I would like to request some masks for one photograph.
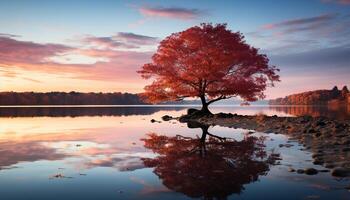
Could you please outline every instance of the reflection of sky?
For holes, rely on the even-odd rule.
[[[145,138],[147,133],[153,132],[170,136],[181,135],[191,137],[201,136],[201,129],[188,129],[186,125],[172,122],[150,123],[150,119],[159,119],[166,114],[177,116],[186,111],[160,111],[151,115],[111,117],[68,117],[0,118],[0,192],[4,199],[22,199],[26,198],[41,199],[97,199],[136,199],[141,197],[145,199],[186,199],[182,194],[173,192],[163,186],[161,181],[153,173],[151,168],[144,168],[141,157],[155,157],[153,153],[143,147],[143,143],[140,139]],[[306,167],[313,166],[311,162],[304,161],[311,159],[311,155],[297,150],[301,147],[296,144],[293,148],[278,148],[278,144],[286,142],[287,138],[281,135],[275,135],[269,134],[266,142],[268,150],[274,149],[278,153],[282,153],[282,165],[273,167],[267,176],[261,176],[259,181],[245,186],[246,190],[238,198],[253,199],[262,194],[272,199],[288,193],[291,186],[296,189],[295,197],[303,197],[310,194],[321,194],[323,199],[333,194],[342,195],[344,191],[336,191],[330,192],[319,189],[331,186],[342,186],[343,182],[337,183],[332,181],[327,174],[311,177],[306,177],[302,175],[291,175],[287,173],[287,165],[291,164],[295,167]],[[217,135],[242,139],[244,130],[219,127],[210,127],[209,132]],[[54,179],[48,178],[59,173],[72,178]],[[225,111],[225,108],[214,108],[215,112]],[[255,111],[248,109],[247,114]],[[267,192],[273,188],[276,192]]]

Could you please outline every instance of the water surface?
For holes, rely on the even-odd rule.
[[[295,141],[289,140],[287,136],[282,135],[258,133],[248,134],[248,130],[219,127],[201,127],[179,123],[175,121],[150,123],[151,119],[160,120],[163,115],[179,116],[186,112],[186,107],[162,107],[64,108],[0,108],[0,189],[1,199],[11,200],[24,199],[176,199],[211,199],[282,199],[348,199],[350,194],[346,187],[350,186],[350,180],[333,178],[329,173],[320,173],[313,176],[288,172],[290,167],[303,169],[309,167],[324,170],[323,166],[313,166],[311,154]],[[264,106],[248,107],[221,107],[212,108],[212,112],[229,112],[248,115],[262,113],[270,115],[291,116],[307,114],[347,119],[348,111],[298,107],[268,107]],[[213,136],[228,137],[224,142]],[[278,146],[281,144],[292,144],[290,148]],[[203,140],[203,132],[214,136],[207,135]]]

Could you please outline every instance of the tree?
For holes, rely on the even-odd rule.
[[[265,96],[263,93],[267,86],[273,86],[274,81],[279,81],[279,76],[275,73],[279,70],[274,66],[269,66],[269,60],[266,55],[260,54],[256,48],[252,47],[246,43],[242,34],[238,32],[233,32],[227,29],[226,24],[218,24],[214,25],[204,23],[199,26],[192,27],[184,31],[172,34],[160,42],[157,52],[153,55],[152,62],[144,65],[139,72],[144,79],[153,79],[153,83],[146,86],[143,95],[148,102],[155,103],[166,101],[182,100],[188,97],[196,97],[201,99],[203,112],[209,113],[208,106],[212,103],[220,100],[238,96],[247,101],[254,101]]]

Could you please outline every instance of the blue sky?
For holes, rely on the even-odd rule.
[[[174,32],[178,32],[202,22],[227,23],[230,29],[242,32],[246,37],[248,43],[259,48],[271,58],[271,63],[280,67],[282,82],[274,88],[267,91],[268,97],[282,96],[292,92],[298,92],[310,89],[330,88],[334,85],[349,85],[350,59],[346,56],[349,52],[350,26],[350,0],[296,0],[292,1],[270,0],[255,0],[245,1],[241,0],[223,1],[119,1],[115,0],[105,1],[68,1],[10,0],[0,2],[0,45],[7,48],[9,43],[19,48],[30,48],[22,51],[38,54],[38,48],[42,48],[42,57],[31,55],[26,59],[16,60],[15,52],[5,51],[0,54],[0,72],[3,76],[0,86],[0,91],[10,90],[23,91],[31,89],[35,91],[58,90],[69,91],[74,89],[84,91],[121,91],[140,92],[145,83],[134,71],[147,61],[161,39]],[[107,51],[91,52],[91,46],[100,50],[109,42],[115,39],[122,39],[125,43],[132,44],[135,35],[149,41],[141,44],[139,40],[134,45],[140,45],[137,49],[122,49]],[[122,73],[128,74],[127,79],[117,75]],[[66,81],[70,83],[59,87],[59,83]],[[157,38],[157,42],[152,43],[150,38]],[[80,62],[84,67],[72,65]],[[125,84],[126,80],[131,80],[132,84]],[[90,83],[96,87],[86,87]],[[49,47],[51,53],[46,53]],[[46,75],[51,78],[41,78]],[[121,33],[128,33],[127,37]],[[69,55],[65,51],[72,51]],[[45,65],[40,61],[45,60]]]
[[[350,14],[349,7],[341,4],[333,3],[324,3],[320,0],[298,0],[290,1],[268,0],[262,1],[258,0],[244,1],[233,0],[231,1],[115,1],[117,0],[104,1],[78,0],[74,1],[64,0],[59,1],[31,0],[12,0],[10,1],[1,1],[0,14],[1,19],[0,24],[2,33],[8,33],[21,35],[23,39],[41,42],[64,42],[68,38],[83,34],[104,35],[109,35],[119,31],[123,32],[127,31],[147,35],[162,37],[184,29],[202,22],[227,23],[231,29],[245,33],[254,31],[265,24],[299,18],[306,18],[328,13],[345,13]],[[145,17],[137,11],[142,6],[157,7],[172,7],[192,9],[197,9],[203,11],[203,15],[194,20],[160,19],[145,19],[145,24],[132,26]]]

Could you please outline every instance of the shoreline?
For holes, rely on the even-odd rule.
[[[260,115],[252,115],[254,116],[220,113],[216,114],[203,116],[184,115],[176,119],[183,123],[195,122],[211,126],[220,126],[232,128],[241,128],[271,134],[283,134],[289,136],[291,140],[296,140],[304,146],[304,150],[312,152],[313,164],[322,166],[332,170],[332,175],[338,177],[350,177],[350,120],[336,120],[324,117],[313,117],[309,116],[291,117],[284,117]]]

